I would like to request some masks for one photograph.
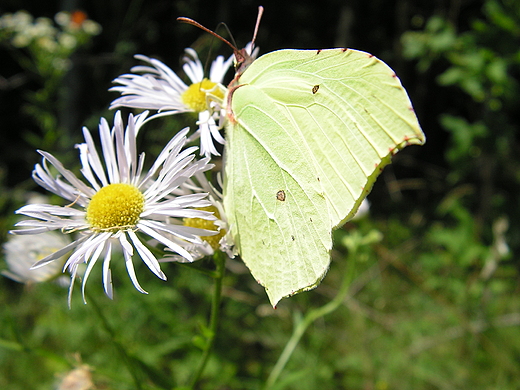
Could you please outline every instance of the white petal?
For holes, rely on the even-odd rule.
[[[127,158],[127,154],[125,148],[124,142],[125,134],[122,122],[119,126],[114,126],[113,130],[113,134],[115,142],[116,157],[118,174],[118,182],[127,183],[130,181],[129,175],[130,171],[130,163]],[[127,131],[130,126],[130,124],[133,120],[133,116],[131,113],[128,120]],[[121,113],[118,110],[117,113]]]
[[[157,276],[162,280],[166,280],[166,276],[164,274],[161,270],[158,262],[154,255],[143,245],[137,236],[134,231],[127,231],[128,234],[135,247],[143,260],[150,270]]]
[[[199,120],[197,123],[199,127],[201,143],[200,154],[209,157],[212,155],[220,156],[214,145],[213,140],[210,119],[213,119],[208,116],[210,115],[208,111],[203,112],[199,113]],[[213,120],[213,126],[216,127]],[[218,138],[223,140],[223,137]]]
[[[39,267],[43,266],[54,260],[59,258],[63,256],[73,249],[74,248],[82,244],[88,237],[83,237],[73,242],[72,242],[61,249],[42,259],[34,264],[31,268],[31,269],[35,269]]]
[[[144,224],[138,224],[138,228],[151,237],[154,238],[172,250],[190,261],[193,261],[192,255],[179,245],[174,242],[168,238],[164,236],[157,231],[148,227]]]
[[[185,49],[186,55],[184,58],[185,64],[183,65],[183,69],[186,74],[190,79],[193,84],[197,83],[202,81],[204,77],[204,70],[202,64],[199,59],[196,51],[190,48]]]
[[[107,121],[102,117],[100,122],[99,127],[100,138],[102,146],[102,151],[103,155],[108,176],[109,183],[115,183],[119,182],[119,177],[117,168],[117,164],[114,147],[113,138]],[[119,110],[116,114],[114,128],[117,124],[117,121]]]
[[[89,182],[93,188],[97,191],[100,189],[100,185],[94,176],[89,160],[89,154],[88,145],[85,143],[76,145],[80,152],[80,158],[82,166],[80,170],[83,175]]]
[[[172,138],[161,152],[147,174],[141,181],[138,186],[140,187],[147,183],[155,174],[161,167],[161,166],[168,157],[173,149],[181,147],[185,144],[186,136],[190,128],[185,128],[179,132]]]
[[[85,126],[83,129],[83,133],[88,149],[88,155],[89,163],[98,178],[103,186],[109,185],[105,174],[104,169],[98,154],[95,144],[89,131]]]
[[[182,93],[188,88],[174,72],[160,61],[136,54],[135,58],[150,63],[154,67],[142,66],[136,66],[131,69],[132,72],[143,73],[143,75],[127,74],[120,76],[113,82],[121,85],[110,88],[111,91],[117,91],[123,95],[112,102],[110,109],[123,106],[143,109],[166,110],[172,113],[177,113],[190,111],[181,100]]]
[[[81,263],[86,262],[87,258],[92,251],[102,242],[106,240],[111,236],[111,232],[106,232],[87,236],[86,235],[87,239],[83,241],[69,258],[65,264],[63,269],[67,268],[72,269]]]
[[[134,286],[138,291],[144,294],[148,294],[139,284],[136,276],[134,266],[132,260],[133,250],[131,244],[127,240],[125,234],[121,234],[119,238],[121,245],[123,249],[123,254],[125,259],[125,263],[127,271]]]
[[[217,83],[222,83],[223,80],[226,74],[233,62],[234,57],[232,54],[225,62],[223,56],[218,56],[213,62],[210,69],[210,81]]]
[[[111,272],[110,267],[111,255],[112,243],[108,240],[105,250],[103,265],[103,284],[106,295],[111,299],[113,299],[113,289]]]
[[[75,281],[78,268],[77,266],[76,266],[71,273],[71,281],[69,286],[68,295],[68,304],[69,310],[71,307],[71,301],[72,293]]]
[[[15,212],[18,214],[24,214],[33,212],[42,213],[47,213],[52,215],[61,216],[65,216],[84,217],[86,211],[74,209],[70,207],[66,207],[44,204],[29,204],[22,207]]]
[[[64,166],[53,156],[51,154],[44,151],[37,151],[51,163],[63,176],[73,186],[80,191],[87,195],[92,196],[94,192],[94,190],[86,185],[82,182],[70,171],[64,168]]]
[[[90,258],[90,253],[86,256],[86,260],[88,263],[87,267],[83,276],[82,287],[82,295],[84,303],[86,304],[85,295],[85,288],[87,280],[92,270],[100,255],[104,248],[106,241],[102,241],[96,246],[94,251],[91,257]]]

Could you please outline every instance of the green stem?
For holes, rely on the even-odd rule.
[[[221,252],[215,252],[213,257],[216,264],[216,269],[214,275],[214,291],[211,306],[211,311],[208,329],[210,329],[206,336],[206,342],[204,345],[204,349],[198,366],[190,382],[189,389],[194,389],[204,370],[212,350],[217,331],[220,313],[221,300],[222,284],[225,268],[225,254]]]
[[[141,390],[142,388],[140,379],[137,374],[137,371],[132,358],[127,352],[123,346],[116,338],[116,334],[114,330],[113,330],[103,312],[92,295],[86,293],[89,301],[94,308],[94,310],[100,319],[103,326],[106,331],[110,336],[110,338],[114,345],[116,349],[119,353],[124,363],[127,367],[133,379],[135,386],[136,390]]]
[[[347,263],[345,273],[342,284],[336,296],[329,302],[323,306],[308,311],[304,318],[296,325],[291,336],[278,360],[270,374],[267,380],[264,388],[267,389],[271,388],[277,381],[286,364],[292,355],[301,338],[309,326],[318,319],[336,310],[344,301],[348,292],[354,276],[355,255],[352,252],[347,259]]]
[[[191,263],[187,262],[186,263],[178,262],[177,261],[176,265],[187,268],[196,271],[205,275],[213,278],[217,278],[217,271],[207,269],[200,265],[200,262]],[[154,246],[145,244],[148,249],[158,258],[164,258],[165,252],[159,249]]]
[[[192,263],[178,263],[176,264],[182,267],[188,268],[195,271],[203,274],[212,278],[216,279],[219,277],[218,272],[218,270],[209,270],[204,268],[199,265],[196,265]]]

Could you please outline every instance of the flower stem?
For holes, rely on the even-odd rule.
[[[318,319],[336,310],[344,301],[347,295],[354,276],[355,257],[353,253],[349,253],[346,266],[345,273],[341,286],[336,296],[326,304],[318,308],[309,310],[303,318],[295,327],[292,334],[278,360],[270,374],[266,382],[264,389],[269,389],[275,384],[289,359],[292,355],[301,338],[309,326]]]
[[[116,339],[116,333],[109,323],[106,317],[98,304],[92,295],[86,292],[87,298],[91,303],[94,310],[100,319],[104,329],[109,335],[111,340],[122,359],[132,377],[136,390],[142,389],[141,382],[141,378],[138,377],[137,371],[132,358],[127,352],[123,345]]]
[[[211,311],[208,329],[208,332],[204,332],[205,340],[203,352],[197,368],[189,384],[188,389],[194,389],[204,370],[212,350],[217,331],[220,313],[221,300],[222,284],[225,268],[225,254],[219,251],[218,251],[212,256],[216,264],[216,269],[214,273],[214,289],[211,306]]]

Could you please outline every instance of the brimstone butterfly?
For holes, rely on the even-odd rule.
[[[245,50],[234,49],[238,72],[228,88],[224,103],[227,113],[225,157],[224,204],[235,245],[241,257],[259,283],[263,285],[273,306],[282,298],[316,287],[328,270],[332,245],[332,231],[354,216],[361,202],[369,192],[376,178],[395,153],[407,145],[424,143],[425,139],[407,94],[393,70],[371,54],[351,49],[303,50],[279,50],[264,55],[252,62]]]

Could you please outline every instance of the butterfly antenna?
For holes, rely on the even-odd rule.
[[[263,14],[264,8],[261,6],[258,7],[258,12],[257,19],[253,35],[252,41],[253,47],[256,40],[256,37],[258,32],[261,19]]]
[[[225,22],[220,22],[217,26],[217,30],[222,26],[227,32],[227,34],[229,37],[230,42],[233,47],[236,48],[238,47],[235,40],[233,35],[230,30],[228,26]]]
[[[211,30],[205,27],[192,19],[184,17],[178,17],[177,20],[178,21],[193,25],[193,26],[197,27],[210,34],[219,39],[233,49],[235,53],[239,50],[236,47],[227,40],[218,34]]]

